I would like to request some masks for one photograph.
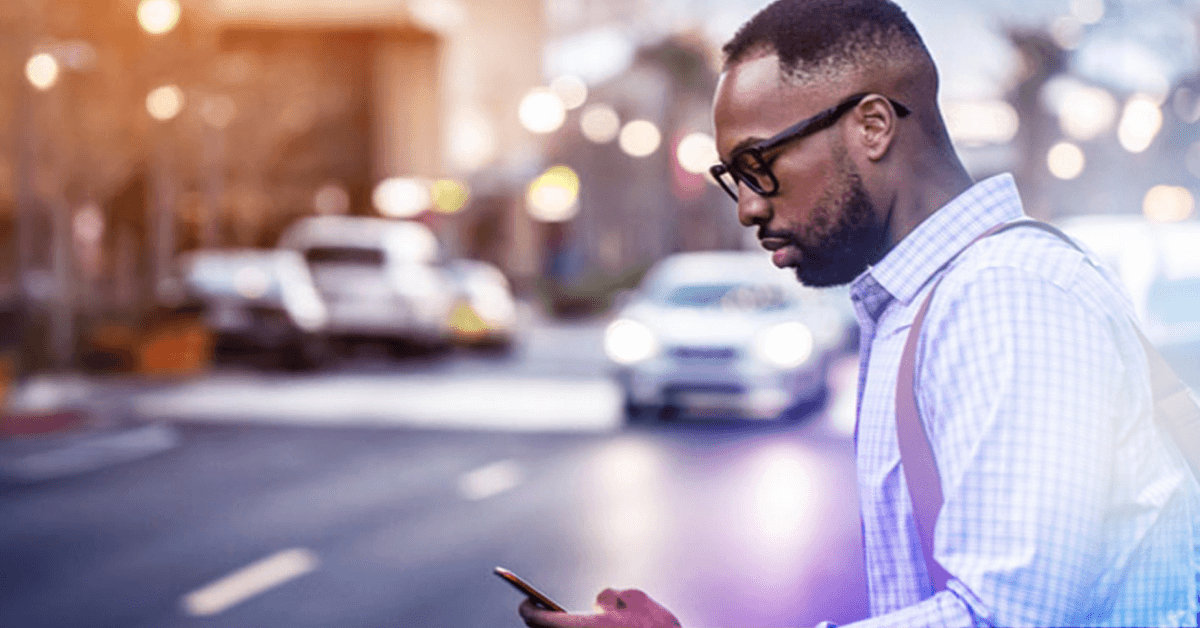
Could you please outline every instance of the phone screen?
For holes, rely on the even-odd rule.
[[[493,572],[519,591],[526,595],[539,606],[547,610],[562,612],[566,612],[566,609],[556,603],[544,594],[523,580],[512,572],[502,567],[496,567]]]

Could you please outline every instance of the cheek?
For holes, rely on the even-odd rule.
[[[828,195],[837,173],[829,159],[814,159],[811,154],[817,151],[794,150],[776,161],[774,170],[780,182],[780,194],[775,200],[777,216],[791,226],[802,227],[806,230],[817,229],[829,219]]]

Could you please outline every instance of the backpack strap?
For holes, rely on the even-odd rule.
[[[943,276],[937,279],[918,310],[908,334],[899,370],[896,391],[896,420],[901,462],[910,496],[924,560],[935,591],[945,589],[950,574],[934,558],[934,527],[943,502],[940,477],[928,435],[920,416],[915,397],[915,360],[920,331],[930,303]],[[1135,320],[1130,318],[1146,355],[1152,387],[1156,423],[1169,435],[1182,454],[1194,479],[1200,482],[1200,405],[1187,387],[1141,331]],[[1086,255],[1084,251],[1059,229],[1040,221],[1024,219],[994,226],[973,240],[951,258],[947,265],[975,243],[987,237],[1018,227],[1033,227],[1051,233]]]
[[[950,575],[934,557],[934,527],[943,502],[942,486],[933,451],[918,409],[915,394],[915,358],[921,327],[933,297],[944,275],[936,280],[917,312],[910,329],[902,356],[896,386],[895,403],[897,431],[902,466],[909,494],[913,504],[913,511],[925,564],[935,591],[944,589]],[[1047,230],[1079,248],[1057,229],[1045,223],[1027,219],[996,225],[974,239],[947,261],[946,266],[980,240],[1017,227],[1027,226]]]

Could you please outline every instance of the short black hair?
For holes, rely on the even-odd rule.
[[[785,74],[799,78],[834,67],[853,66],[885,61],[890,57],[916,53],[928,57],[928,52],[915,27],[901,8],[889,0],[777,0],[761,10],[740,28],[734,36],[723,48],[726,69],[752,56],[773,53],[778,55],[781,69]]]

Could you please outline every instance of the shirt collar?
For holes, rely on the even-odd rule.
[[[1012,175],[1006,173],[978,182],[929,216],[907,235],[877,264],[865,273],[895,298],[906,304],[910,303],[933,276],[976,237],[997,224],[1017,219],[1024,215],[1018,192]]]

